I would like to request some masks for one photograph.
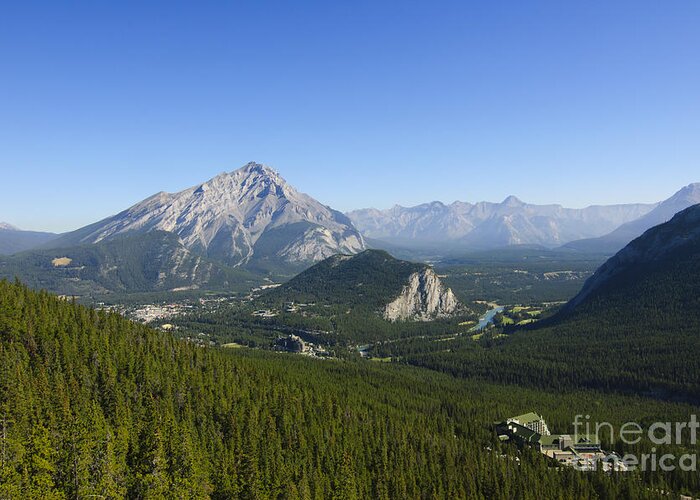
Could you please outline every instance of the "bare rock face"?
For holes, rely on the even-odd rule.
[[[450,316],[459,310],[460,304],[451,290],[445,286],[431,268],[425,268],[424,270],[414,273],[409,277],[409,281],[397,298],[386,306],[384,313],[384,318],[391,321],[402,320],[413,320],[428,321],[436,318]]]
[[[266,166],[252,162],[233,172],[223,173],[204,183],[174,194],[161,192],[114,216],[63,237],[59,244],[72,244],[95,243],[127,233],[160,230],[176,234],[186,248],[200,254],[237,266],[245,264],[256,256],[292,263],[315,262],[337,253],[356,253],[365,249],[364,240],[346,216],[324,205],[289,185],[278,173]]]

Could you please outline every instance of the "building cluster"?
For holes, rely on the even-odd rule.
[[[99,309],[118,313],[130,319],[141,323],[148,324],[157,321],[167,320],[185,314],[193,309],[193,305],[186,303],[156,304],[147,304],[134,306],[130,305],[113,305],[107,306],[100,302],[96,307]]]
[[[330,355],[324,348],[311,342],[304,341],[302,338],[296,335],[280,336],[275,340],[273,348],[274,350],[300,354],[302,354],[314,357],[326,357]]]
[[[521,446],[530,446],[562,465],[574,467],[579,470],[590,471],[600,468],[604,471],[623,471],[628,470],[616,454],[605,452],[596,436],[577,434],[566,434],[552,435],[544,419],[536,413],[532,412],[509,418],[504,421],[495,423],[495,428],[500,441],[511,441]]]
[[[287,313],[300,313],[303,317],[308,315],[302,310],[315,304],[297,303],[293,302],[285,302],[283,310]],[[266,318],[270,318],[278,316],[281,313],[277,310],[273,309],[260,309],[252,312],[251,315],[255,317]]]

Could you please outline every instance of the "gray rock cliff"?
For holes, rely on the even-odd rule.
[[[412,274],[398,297],[386,306],[384,313],[384,318],[391,321],[402,320],[419,320],[426,321],[441,317],[447,317],[457,312],[461,305],[454,295],[451,289],[447,288],[431,268],[426,268],[423,270]]]

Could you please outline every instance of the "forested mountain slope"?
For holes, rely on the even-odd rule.
[[[656,475],[611,477],[552,469],[539,454],[524,451],[516,462],[513,447],[502,450],[489,428],[490,422],[532,403],[535,394],[455,381],[450,378],[409,368],[377,366],[371,363],[329,362],[251,352],[230,353],[196,347],[110,314],[91,310],[15,284],[0,282],[0,422],[1,426],[0,498],[85,498],[89,497],[174,498],[544,498],[559,492],[563,498],[655,498],[660,487],[669,488]],[[560,422],[566,422],[572,408],[566,401],[540,393],[538,403]],[[615,411],[618,418],[631,418],[623,412],[640,411],[641,407],[632,400]],[[611,410],[620,402],[608,403],[597,398],[599,408]],[[592,405],[584,394],[575,399],[577,405]],[[650,404],[643,411],[662,411]]]
[[[652,228],[630,243],[598,269],[586,283],[580,293],[570,301],[564,312],[570,312],[598,296],[598,302],[604,301],[607,295],[633,294],[633,289],[639,286],[638,281],[649,281],[649,275],[656,276],[656,290],[650,290],[658,304],[667,307],[674,306],[688,309],[690,313],[697,312],[700,308],[697,302],[700,298],[700,205],[695,205],[678,213],[668,222]]]
[[[396,259],[386,252],[379,250],[367,250],[355,256],[341,254],[333,256],[315,265],[268,294],[268,296],[298,301],[310,300],[330,304],[342,304],[365,303],[375,307],[382,306],[401,292],[402,287],[407,281],[410,275],[427,267],[426,265]]]
[[[428,265],[399,260],[382,250],[367,250],[357,255],[336,255],[321,262],[301,273],[286,283],[262,297],[262,301],[313,302],[317,304],[342,306],[346,311],[360,310],[367,314],[380,313],[388,320],[421,319],[425,320],[448,316],[458,311],[461,307],[451,290],[444,286],[433,270]]]
[[[63,295],[90,296],[113,293],[168,291],[175,289],[196,289],[202,287],[217,289],[245,288],[257,283],[259,279],[242,270],[233,269],[205,258],[186,249],[175,234],[162,231],[153,231],[143,234],[128,233],[123,236],[98,243],[50,250],[33,250],[5,257],[0,257],[0,278],[12,279],[18,277],[33,288],[44,289]]]

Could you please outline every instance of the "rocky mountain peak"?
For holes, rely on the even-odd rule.
[[[443,203],[440,201],[433,201],[428,204],[429,208],[435,210],[443,210],[445,207],[444,203]]]
[[[277,171],[268,166],[254,162],[250,162],[238,170],[231,173],[234,177],[240,178],[242,177],[257,182],[269,182],[279,184],[287,185],[286,181],[281,177]]]
[[[231,190],[244,192],[248,192],[266,188],[273,186],[282,190],[294,190],[276,171],[265,165],[253,162],[250,162],[239,169],[229,172],[222,173],[202,184],[198,189],[202,191],[213,190]]]
[[[7,223],[1,222],[0,223],[0,230],[16,231],[20,230],[17,228]]]
[[[260,174],[264,174],[275,173],[275,171],[269,167],[263,164],[258,163],[252,160],[238,170],[249,173],[253,173],[254,172]]]
[[[254,258],[264,258],[267,262],[298,263],[315,262],[336,253],[355,253],[364,249],[364,240],[346,217],[293,188],[274,169],[258,163],[251,162],[237,170],[219,175],[201,184],[174,194],[159,193],[114,216],[65,236],[59,243],[72,245],[98,242],[129,232],[146,232],[157,230],[175,233],[186,248],[207,257],[216,259],[235,266],[246,264]]]
[[[513,195],[511,195],[506,198],[505,198],[501,204],[508,207],[521,207],[525,205],[520,199]]]
[[[693,204],[700,203],[700,183],[691,183],[680,190],[671,197],[664,203],[683,202],[687,202]]]

